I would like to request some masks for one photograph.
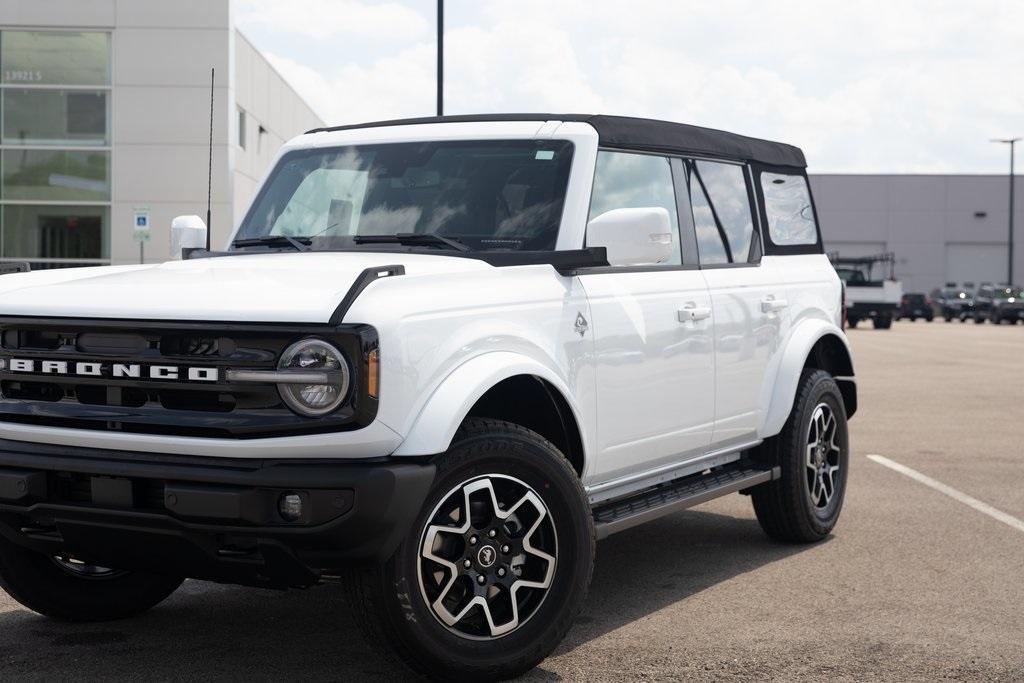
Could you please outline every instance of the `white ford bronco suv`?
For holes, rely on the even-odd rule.
[[[850,351],[841,328],[842,290],[824,251],[801,151],[795,147],[687,125],[614,116],[544,114],[414,119],[314,130],[286,144],[223,252],[194,247],[168,263],[0,275],[0,586],[29,609],[60,620],[89,621],[129,617],[166,599],[186,577],[278,589],[344,581],[361,627],[414,669],[437,678],[486,679],[514,676],[534,666],[556,647],[580,609],[590,582],[598,538],[731,492],[749,494],[763,530],[778,540],[809,543],[829,534],[841,510],[848,468],[847,420],[857,407]],[[187,217],[176,221],[176,243],[206,229]]]

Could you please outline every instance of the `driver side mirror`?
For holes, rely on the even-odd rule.
[[[609,264],[615,266],[644,265],[655,265],[669,260],[673,251],[672,228],[668,211],[664,207],[615,208],[590,220],[587,226],[586,243],[588,247],[606,247]]]
[[[179,260],[183,258],[183,249],[205,249],[207,238],[207,227],[203,220],[197,215],[183,215],[174,218],[171,225],[170,254],[172,260]]]

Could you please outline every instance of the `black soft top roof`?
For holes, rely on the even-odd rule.
[[[531,113],[527,114],[498,114],[464,115],[400,119],[313,129],[310,133],[390,126],[454,122],[524,121],[575,121],[588,123],[598,131],[600,144],[604,146],[676,153],[705,155],[745,161],[755,161],[770,165],[806,168],[806,161],[802,151],[794,146],[708,128],[652,119],[605,115],[577,114],[552,114]]]

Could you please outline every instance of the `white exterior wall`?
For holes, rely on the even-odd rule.
[[[295,92],[265,58],[241,33],[236,31],[234,37],[234,71],[233,92],[236,110],[232,117],[233,188],[234,216],[236,223],[242,219],[259,183],[281,145],[295,135],[325,124]],[[246,113],[245,149],[238,145],[238,112],[239,108]]]
[[[1007,175],[811,175],[811,181],[826,248],[848,257],[893,251],[897,259],[897,273],[907,292],[928,292],[948,281],[998,282],[1006,280],[1009,186]],[[1015,280],[1024,282],[1024,177],[1016,180],[1015,237]]]
[[[139,245],[132,240],[132,214],[134,207],[148,207],[151,212],[152,239],[146,246],[145,261],[162,261],[168,259],[170,222],[177,215],[193,213],[205,218],[210,125],[210,68],[216,68],[213,132],[212,203],[213,246],[222,247],[281,142],[322,122],[233,26],[230,0],[3,0],[0,4],[0,28],[39,28],[107,30],[112,34],[111,78],[111,180],[110,255],[113,265],[139,262]],[[244,151],[237,146],[237,109],[239,105],[253,114],[248,128],[250,143]],[[269,131],[257,145],[257,131],[260,123]]]

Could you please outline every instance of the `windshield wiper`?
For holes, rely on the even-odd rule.
[[[275,236],[266,236],[255,238],[248,238],[235,240],[231,245],[235,247],[264,246],[272,246],[286,244],[292,246],[297,251],[304,252],[309,250],[310,238],[297,238],[285,235],[277,235]]]
[[[462,252],[470,251],[470,247],[456,240],[430,233],[398,233],[391,235],[357,235],[353,237],[356,244],[390,243],[412,246],[425,245],[443,247]]]

